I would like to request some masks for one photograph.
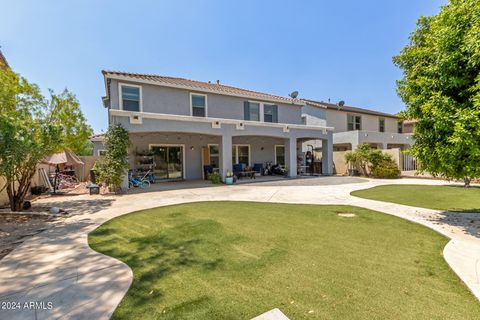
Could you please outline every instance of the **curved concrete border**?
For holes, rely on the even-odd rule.
[[[232,186],[220,187],[176,190],[111,197],[97,196],[80,196],[54,199],[64,202],[64,206],[85,213],[74,216],[27,241],[0,261],[0,301],[21,302],[52,302],[54,308],[32,309],[0,310],[3,319],[108,319],[128,290],[133,278],[133,274],[130,268],[122,262],[94,251],[88,245],[88,233],[109,219],[134,211],[167,205],[201,201],[219,201],[223,200],[320,204],[353,205],[394,215],[426,226],[452,239],[444,249],[444,256],[447,262],[476,296],[480,300],[480,285],[478,279],[480,263],[480,240],[477,235],[469,234],[466,227],[450,225],[444,219],[444,213],[437,211],[357,198],[349,195],[351,191],[368,188],[384,184],[441,184],[445,182],[429,180],[404,179],[400,180],[371,180],[367,182],[337,185],[319,184],[311,186],[299,185],[283,185],[277,186],[257,184]],[[43,199],[38,202],[47,202],[53,199]]]

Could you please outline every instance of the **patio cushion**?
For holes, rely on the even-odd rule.
[[[263,171],[263,164],[261,163],[255,163],[253,166],[253,170],[258,173],[262,173]]]

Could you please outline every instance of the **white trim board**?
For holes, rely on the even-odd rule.
[[[109,116],[121,116],[128,117],[136,115],[140,117],[152,119],[167,120],[183,121],[192,122],[199,122],[210,123],[218,121],[218,122],[226,124],[235,124],[243,123],[246,125],[253,126],[281,128],[290,128],[297,129],[312,130],[333,131],[334,127],[308,125],[298,124],[276,123],[253,121],[230,119],[221,118],[199,117],[195,117],[183,115],[164,114],[160,113],[142,112],[136,112],[112,109],[109,109]]]
[[[118,85],[119,105],[119,110],[123,111],[132,112],[134,111],[123,110],[123,103],[122,86],[132,87],[139,88],[139,112],[143,112],[143,93],[142,86],[134,84],[126,83],[119,82]]]

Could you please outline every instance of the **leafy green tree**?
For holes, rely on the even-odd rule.
[[[68,149],[79,155],[90,155],[90,151],[93,151],[93,146],[91,146],[90,138],[93,134],[93,130],[88,124],[86,119],[80,108],[80,104],[75,95],[66,89],[62,93],[57,95],[50,91],[52,107],[57,109],[57,115],[54,120],[62,127],[64,138],[63,148]]]
[[[121,185],[123,179],[129,166],[128,159],[128,150],[130,143],[129,135],[128,131],[119,124],[115,125],[110,125],[106,133],[104,145],[106,150],[105,154],[95,165],[95,171],[98,176],[98,180],[104,182],[116,191]]]
[[[397,82],[397,92],[407,106],[405,118],[417,120],[414,132],[415,143],[410,152],[419,160],[420,171],[429,172],[435,176],[441,176],[451,179],[463,179],[468,187],[472,178],[480,177],[480,0],[451,0],[449,4],[443,6],[439,14],[428,17],[421,17],[417,23],[417,29],[410,35],[410,42],[394,60],[395,64],[403,70],[403,78]]]
[[[66,115],[70,112],[81,114],[78,104],[72,105],[69,99],[72,95],[67,91],[57,96],[53,94],[50,100],[45,99],[41,94],[38,86],[31,84],[24,78],[7,69],[0,69],[0,174],[4,179],[4,183],[0,187],[0,191],[7,190],[11,210],[16,211],[22,210],[24,199],[30,187],[31,180],[35,173],[38,163],[46,156],[60,150],[66,146],[65,142],[76,140],[72,136],[84,134],[83,130],[87,127],[84,118],[77,119],[76,124],[72,124],[70,130],[66,130]]]

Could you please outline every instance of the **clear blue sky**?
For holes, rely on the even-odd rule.
[[[401,77],[401,72],[392,64],[392,57],[405,45],[418,17],[437,13],[446,0],[411,0],[279,1],[252,0],[242,1],[96,1],[29,1],[18,0],[1,3],[0,46],[13,69],[39,85],[46,93],[48,88],[60,91],[66,87],[76,94],[89,121],[97,133],[106,128],[107,118],[99,97],[105,94],[101,69],[168,75],[204,81],[221,79],[221,83],[282,95],[298,89],[302,98],[337,101],[345,100],[347,104],[394,113],[404,108],[395,91],[395,81]]]

